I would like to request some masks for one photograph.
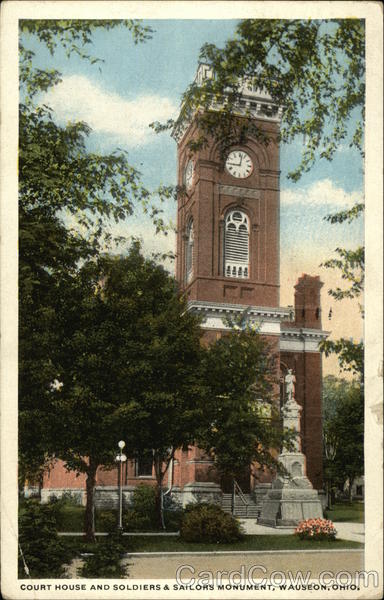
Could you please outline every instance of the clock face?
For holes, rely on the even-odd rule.
[[[185,169],[184,180],[186,187],[189,188],[192,186],[193,177],[194,173],[194,168],[193,161],[189,160],[187,164]]]
[[[251,159],[249,155],[244,151],[240,150],[234,150],[229,153],[226,160],[225,165],[226,171],[231,175],[236,178],[245,178],[249,176],[252,172],[253,168],[253,164]]]

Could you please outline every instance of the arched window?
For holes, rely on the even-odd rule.
[[[235,209],[228,213],[225,220],[224,255],[224,273],[226,277],[245,278],[249,278],[249,221],[246,214],[239,210]]]
[[[186,280],[188,283],[191,279],[193,274],[194,258],[193,253],[194,255],[194,237],[193,220],[191,219],[189,223],[187,228],[186,245]]]

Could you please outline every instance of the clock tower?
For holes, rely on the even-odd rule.
[[[289,318],[289,309],[279,308],[279,147],[278,140],[281,111],[268,95],[245,83],[240,100],[235,109],[237,118],[251,118],[263,136],[249,135],[241,142],[229,147],[223,156],[219,141],[211,138],[203,148],[192,153],[189,144],[199,135],[198,125],[195,119],[174,130],[173,135],[178,143],[178,183],[183,192],[178,196],[176,276],[182,290],[187,297],[189,310],[202,315],[203,341],[208,344],[220,338],[229,328],[228,319],[247,311],[250,322],[257,323],[275,355],[276,375],[279,375],[279,341],[281,322]],[[212,472],[210,461],[198,448],[192,448],[186,461],[193,485],[207,479],[207,474]],[[236,477],[244,493],[251,492],[250,467]],[[196,77],[198,85],[211,76],[212,72],[208,65],[200,64]],[[226,482],[222,480],[218,484],[224,492],[228,492]],[[275,402],[280,405],[278,386],[275,391]],[[191,475],[191,464],[197,465]],[[261,136],[266,139],[266,143],[260,141]]]
[[[176,130],[173,135],[178,141],[178,184],[185,187],[185,194],[180,194],[178,204],[177,278],[191,303],[200,302],[277,308],[279,304],[279,157],[278,136],[280,113],[269,97],[245,87],[239,113],[250,114],[255,119],[257,126],[268,137],[268,143],[264,144],[250,135],[243,143],[230,148],[224,158],[220,154],[219,144],[213,140],[205,148],[190,154],[189,143],[198,132],[195,122],[190,123],[184,131]],[[211,75],[207,65],[200,65],[197,75],[198,80]]]
[[[205,343],[215,342],[229,328],[228,319],[247,311],[249,321],[258,324],[260,332],[267,341],[275,357],[277,375],[283,382],[288,369],[292,369],[296,378],[296,399],[302,407],[301,419],[302,445],[307,457],[307,475],[317,490],[322,488],[321,356],[318,344],[328,333],[321,330],[320,291],[322,284],[317,276],[301,275],[295,288],[295,307],[280,307],[280,257],[279,136],[281,110],[268,94],[245,82],[242,86],[241,96],[234,110],[237,118],[251,118],[261,135],[248,134],[242,142],[229,147],[223,156],[219,141],[211,138],[202,149],[191,152],[189,143],[199,136],[198,123],[194,120],[174,128],[173,135],[178,144],[178,184],[182,190],[178,197],[176,278],[187,298],[189,310],[201,315]],[[190,481],[204,480],[209,468],[204,469],[204,456],[195,448],[186,462],[199,464],[199,469],[190,474]],[[209,65],[200,64],[196,76],[196,84],[214,76]],[[275,391],[276,405],[284,404],[284,389]],[[258,481],[263,485],[263,475]]]

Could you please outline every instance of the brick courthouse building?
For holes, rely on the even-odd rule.
[[[307,459],[307,475],[316,490],[322,489],[322,414],[321,405],[322,365],[318,344],[327,334],[321,328],[320,290],[322,285],[318,276],[301,275],[294,288],[294,307],[282,308],[279,300],[280,277],[279,268],[280,246],[279,151],[278,138],[280,111],[269,96],[244,86],[237,112],[247,111],[270,140],[266,146],[251,136],[242,144],[230,148],[224,161],[219,156],[218,143],[213,143],[191,155],[187,144],[196,133],[197,125],[193,120],[182,129],[175,129],[173,135],[178,144],[178,184],[185,185],[186,191],[178,200],[177,253],[176,279],[187,296],[190,310],[203,316],[204,339],[208,343],[219,338],[227,328],[227,318],[248,310],[249,318],[260,324],[260,332],[267,339],[278,358],[278,366],[282,382],[289,367],[296,377],[295,398],[303,408],[301,415],[302,449]],[[219,499],[229,491],[226,482],[215,478],[211,461],[195,446],[186,451],[179,451],[168,472],[167,490],[184,504],[194,499]],[[42,492],[43,502],[52,494],[59,496],[66,490],[85,497],[85,478],[65,471],[62,465],[58,464],[45,476]],[[128,498],[134,487],[143,482],[155,484],[150,458],[142,456],[142,460],[125,462],[123,476],[123,493]],[[117,500],[117,469],[109,471],[98,470],[95,498],[96,505],[106,505]],[[239,483],[249,502],[258,502],[270,485],[266,475],[263,480],[251,477],[250,470],[239,477]],[[200,65],[197,74],[198,82],[211,75],[208,65]],[[281,388],[281,403],[284,403],[284,384]]]

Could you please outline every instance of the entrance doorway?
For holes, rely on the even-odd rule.
[[[251,475],[249,466],[240,471],[236,474],[235,478],[241,489],[244,494],[248,494],[251,492],[250,485],[250,479]],[[226,475],[222,475],[220,484],[221,488],[224,493],[232,493],[233,489],[233,480],[232,476]]]

